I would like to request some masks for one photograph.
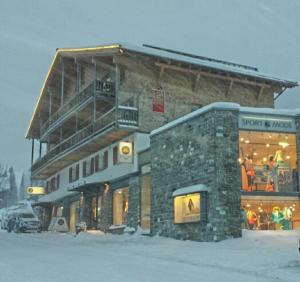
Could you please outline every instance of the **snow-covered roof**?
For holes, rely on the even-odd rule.
[[[198,185],[187,186],[189,187],[180,188],[176,190],[172,193],[172,197],[176,197],[177,196],[190,194],[200,192],[205,192],[209,191],[208,187],[206,185],[202,184],[196,184]]]
[[[147,45],[137,46],[124,43],[119,43],[115,44],[109,44],[89,47],[81,48],[59,48],[57,49],[47,74],[44,82],[27,130],[25,137],[28,138],[34,138],[37,133],[32,133],[33,123],[36,123],[35,117],[43,96],[51,73],[53,68],[59,60],[61,56],[70,56],[76,57],[77,55],[96,56],[102,52],[110,54],[120,53],[124,51],[129,51],[172,61],[192,65],[199,67],[204,70],[215,71],[241,76],[246,76],[246,77],[280,85],[282,87],[289,88],[298,86],[297,82],[295,82],[285,79],[278,78],[258,72],[257,68],[210,58],[164,48]]]
[[[195,55],[173,50],[149,45],[136,46],[125,43],[121,43],[120,47],[128,50],[153,56],[189,64],[202,67],[204,68],[217,70],[225,72],[229,72],[235,74],[253,77],[253,78],[265,80],[274,82],[285,85],[287,87],[293,87],[297,86],[297,82],[294,82],[290,80],[275,77],[271,75],[266,74],[259,72],[257,68],[249,66],[239,64],[206,57],[202,56]]]
[[[199,109],[185,115],[158,128],[154,130],[150,133],[150,136],[153,136],[185,122],[198,116],[214,109],[225,110],[236,110],[241,113],[258,114],[264,114],[281,116],[285,116],[294,117],[300,114],[300,108],[294,109],[281,109],[263,108],[247,107],[243,107],[236,103],[217,102],[205,106]]]

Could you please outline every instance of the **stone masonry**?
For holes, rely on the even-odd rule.
[[[240,219],[240,198],[241,194],[240,171],[238,161],[238,110],[226,110],[216,108],[158,134],[151,137],[151,169],[152,187],[151,233],[179,239],[185,239],[201,241],[218,241],[228,238],[241,236]],[[174,224],[173,205],[172,193],[177,189],[198,184],[205,184],[210,191],[207,196],[206,208],[206,215],[201,217],[200,222]],[[201,212],[205,213],[202,206]],[[202,201],[202,205],[206,203]]]

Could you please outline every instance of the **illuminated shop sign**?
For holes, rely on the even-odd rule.
[[[244,129],[258,130],[267,131],[290,132],[295,132],[296,130],[295,120],[288,118],[278,118],[262,116],[246,115],[240,115],[239,118],[239,128]]]
[[[133,152],[132,143],[130,142],[120,142],[119,145],[119,149],[118,151],[119,155],[118,157],[119,163],[132,163]]]
[[[44,195],[45,193],[45,188],[43,187],[28,187],[27,190],[27,194],[32,195]]]

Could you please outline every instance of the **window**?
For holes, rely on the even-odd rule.
[[[150,218],[151,198],[151,192],[150,175],[143,175],[145,176],[141,176],[141,221],[141,228],[144,229],[150,229]]]
[[[73,170],[71,166],[69,169],[69,183],[71,183],[73,178],[72,175],[72,170]]]
[[[79,174],[80,168],[78,163],[76,166],[76,180],[80,179],[79,178]]]
[[[108,167],[108,151],[105,151],[103,157],[103,169],[109,168]]]
[[[118,162],[118,148],[116,145],[113,149],[113,165],[116,165]]]
[[[200,221],[200,193],[193,193],[195,194],[191,194],[174,197],[174,222],[177,223],[195,222]]]
[[[56,190],[56,177],[52,177],[54,178],[51,178],[50,183],[50,191],[52,192]]]
[[[267,201],[266,197],[263,199],[256,199],[250,198],[246,199],[242,199],[241,203],[241,207],[242,229],[268,230],[288,230],[300,228],[300,206],[298,197],[268,197],[271,199]]]
[[[56,190],[59,189],[60,183],[60,177],[59,173],[56,177]]]
[[[259,191],[270,192],[299,192],[298,183],[297,150],[296,149],[296,135],[292,134],[268,132],[240,131],[239,138],[239,144],[240,152],[239,161],[241,165],[242,185],[242,190],[249,192]]]
[[[119,189],[113,192],[113,223],[114,225],[127,224],[128,201],[128,188],[122,188],[124,189]]]
[[[79,179],[79,164],[75,164],[77,165],[74,167],[70,167],[69,170],[69,183],[76,181]]]
[[[84,161],[83,164],[83,177],[85,177],[89,176],[93,174],[95,170],[95,161],[94,157],[92,158],[88,161]]]
[[[46,184],[46,194],[50,193],[50,181],[47,181]]]
[[[99,155],[98,155],[96,156],[95,157],[95,172],[96,172],[100,171],[99,160]]]
[[[94,168],[95,172],[98,172],[103,170],[107,168],[108,166],[108,153],[106,150],[105,152],[101,154],[94,157]]]
[[[83,177],[86,177],[87,175],[86,170],[86,166],[87,164],[85,160],[83,163]]]
[[[91,158],[90,163],[89,171],[89,175],[93,174],[95,169],[95,159],[93,158]]]

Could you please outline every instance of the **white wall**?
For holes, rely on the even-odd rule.
[[[133,163],[125,163],[113,165],[113,148],[118,145],[118,142],[113,143],[105,148],[98,151],[63,169],[54,175],[53,175],[45,181],[50,181],[50,179],[60,173],[60,186],[58,190],[52,193],[58,193],[62,196],[67,194],[68,196],[69,190],[73,189],[81,185],[90,183],[107,182],[138,171],[138,153],[146,149],[150,146],[150,141],[149,134],[137,133],[133,134],[118,141],[125,141],[134,142]],[[88,163],[92,156],[93,157],[104,152],[104,151],[108,151],[108,168],[102,171],[98,172],[86,177],[83,177],[83,162],[87,159]],[[69,168],[75,166],[79,163],[80,165],[79,176],[79,180],[69,183]]]

